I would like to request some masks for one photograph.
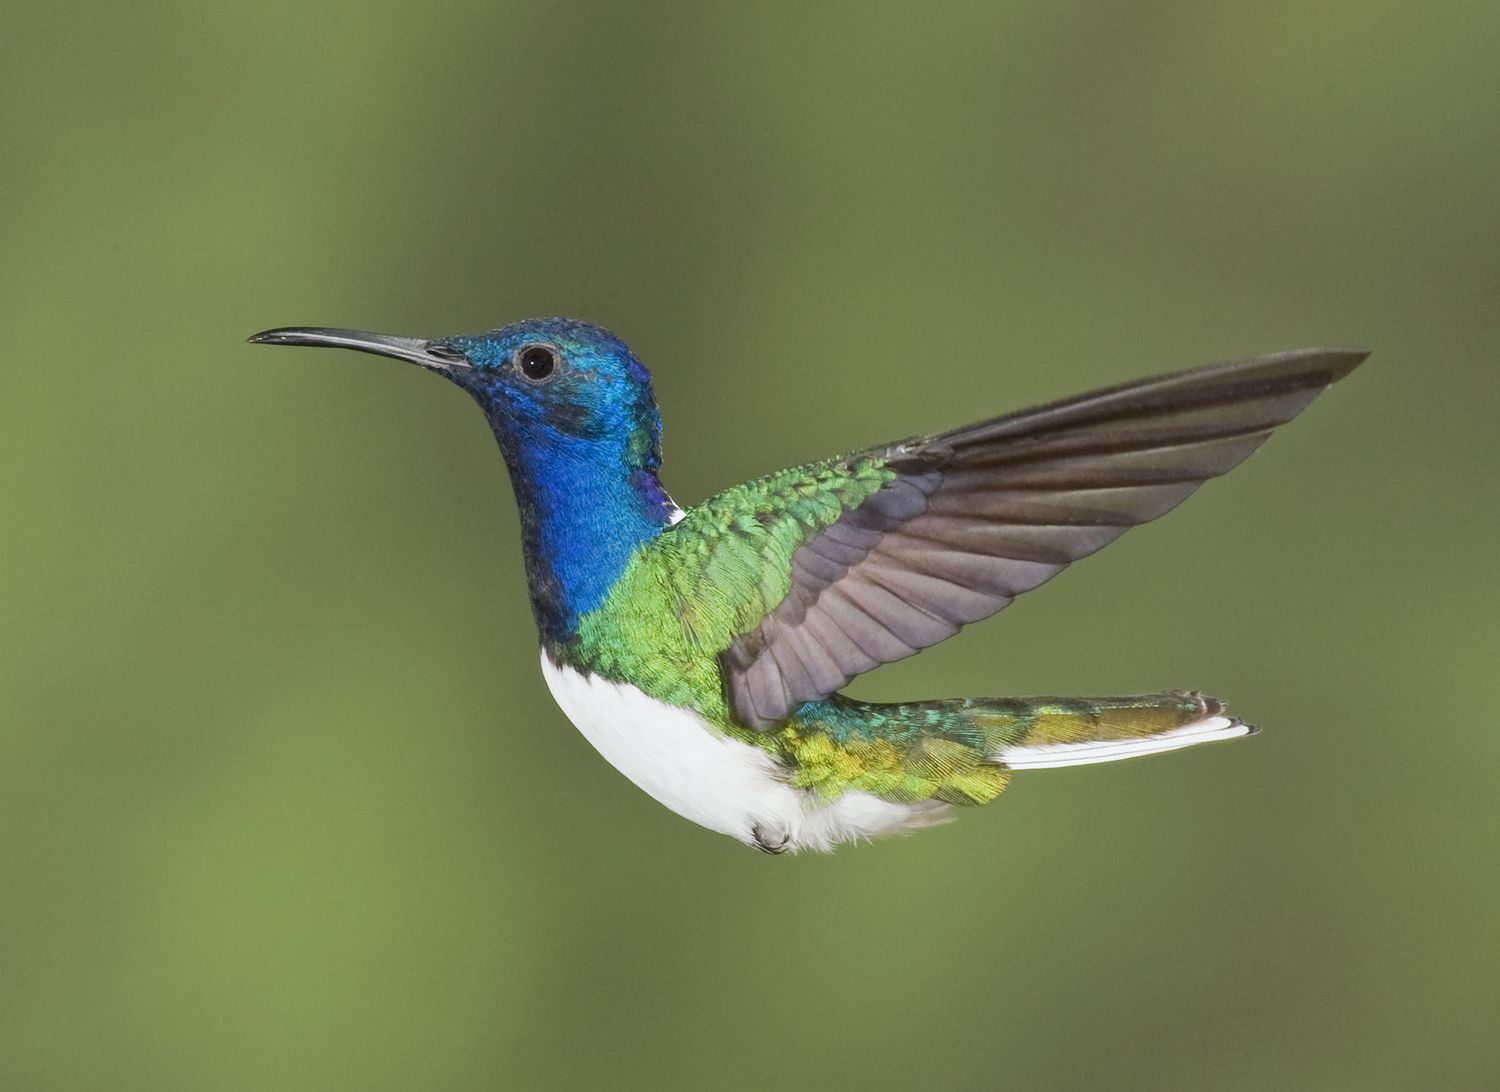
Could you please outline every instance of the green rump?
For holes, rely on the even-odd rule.
[[[688,511],[683,519],[637,551],[604,603],[581,619],[575,638],[548,651],[557,659],[614,681],[630,683],[659,701],[696,710],[717,731],[768,751],[785,765],[789,783],[827,801],[853,789],[903,803],[932,799],[961,804],[989,802],[1005,788],[1011,773],[993,757],[1004,747],[1152,736],[1203,716],[1203,699],[1181,692],[1110,699],[967,699],[882,705],[855,701],[839,695],[805,705],[772,731],[756,731],[737,722],[726,701],[718,658],[736,637],[752,631],[789,592],[792,555],[800,545],[897,477],[883,458],[867,455],[814,462],[735,487]]]

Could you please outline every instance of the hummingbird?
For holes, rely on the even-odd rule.
[[[251,343],[342,348],[407,361],[455,383],[479,405],[499,445],[518,507],[523,560],[545,681],[557,705],[596,750],[639,788],[682,817],[768,853],[820,849],[922,829],[952,818],[953,807],[989,803],[1022,771],[1084,765],[1164,752],[1254,733],[1217,698],[1185,689],[1118,697],[963,698],[873,704],[840,693],[857,675],[940,642],[1185,499],[1206,480],[1227,473],[1369,354],[1350,348],[1295,349],[1129,382],[961,427],[810,462],[733,486],[688,509],[675,504],[660,482],[661,423],[648,370],[618,336],[582,320],[549,318],[521,321],[487,333],[425,339],[321,327],[278,328],[254,334]]]

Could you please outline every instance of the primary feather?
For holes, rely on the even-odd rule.
[[[988,616],[1132,527],[1168,512],[1206,480],[1232,469],[1327,386],[1356,366],[1365,354],[1347,350],[1303,350],[1206,367],[1114,388],[1000,417],[991,421],[801,468],[728,491],[689,513],[676,533],[712,539],[707,558],[750,552],[743,564],[760,571],[752,583],[733,575],[723,588],[699,589],[709,599],[732,597],[736,579],[747,600],[736,613],[747,623],[722,652],[724,677],[734,713],[744,725],[765,729],[781,721],[800,705],[825,697],[877,664],[899,659],[951,636],[963,625]],[[718,581],[713,566],[704,566],[705,583]]]

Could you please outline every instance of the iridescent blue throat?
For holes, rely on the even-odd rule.
[[[669,527],[678,510],[659,482],[658,422],[654,405],[626,428],[597,430],[584,437],[562,433],[547,424],[518,422],[503,403],[484,397],[484,391],[470,389],[485,411],[509,469],[520,515],[524,557],[533,612],[544,643],[563,644],[576,633],[579,618],[602,603],[621,576],[634,551]]]

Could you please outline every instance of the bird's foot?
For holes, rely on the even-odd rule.
[[[787,850],[790,839],[790,835],[788,831],[771,828],[764,824],[758,823],[752,827],[752,836],[756,847],[766,853],[775,855],[783,853]]]

